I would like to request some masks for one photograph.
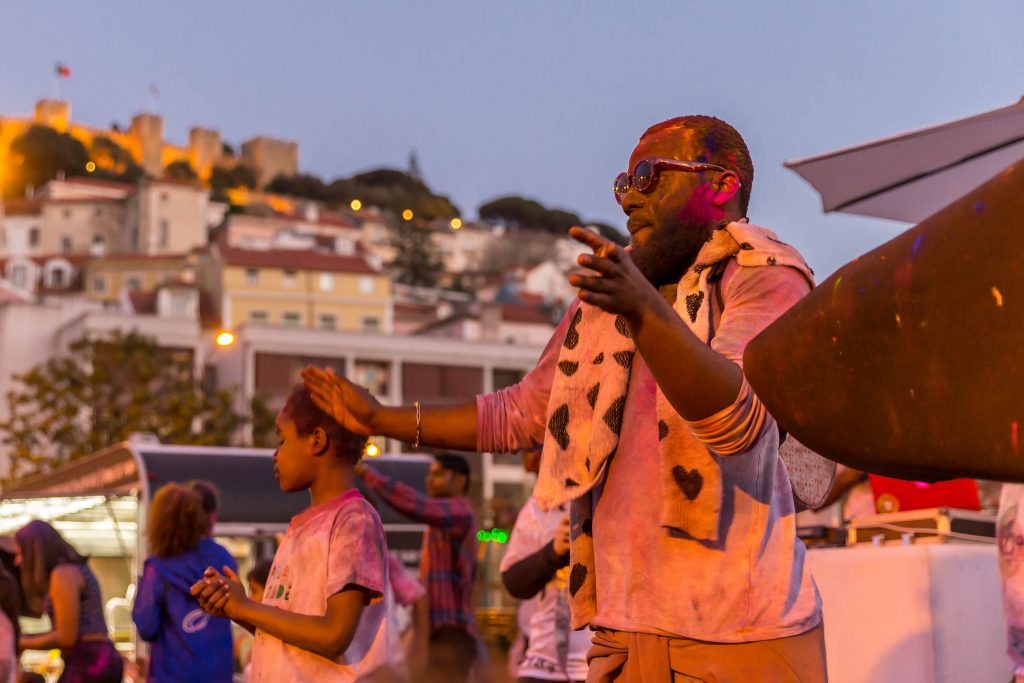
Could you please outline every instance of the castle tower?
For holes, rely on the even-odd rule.
[[[162,164],[162,157],[164,144],[163,137],[163,120],[159,115],[147,113],[139,113],[132,118],[127,137],[134,157],[147,173],[154,177],[160,177],[163,171]]]
[[[213,168],[221,158],[223,153],[221,136],[219,131],[198,127],[192,127],[189,132],[189,163],[201,179],[205,181],[209,179]]]
[[[40,99],[35,106],[35,122],[39,124],[51,127],[60,132],[67,132],[70,122],[70,102],[61,100]]]
[[[298,174],[298,144],[281,140],[260,136],[247,141],[242,144],[241,154],[244,162],[252,168],[256,174],[258,187],[262,188],[280,174],[287,177]]]

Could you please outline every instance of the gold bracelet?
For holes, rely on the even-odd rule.
[[[413,446],[415,448],[419,448],[421,443],[422,429],[422,422],[421,405],[419,401],[414,401],[416,422],[415,439]]]

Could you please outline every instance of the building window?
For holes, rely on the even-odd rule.
[[[362,318],[362,329],[364,332],[373,333],[378,332],[380,328],[380,322],[378,317],[366,316]]]
[[[318,319],[318,326],[322,329],[334,330],[337,326],[337,317],[333,314],[319,314]]]
[[[20,288],[25,288],[26,284],[26,269],[24,265],[16,265],[12,268],[11,275],[12,284]]]
[[[169,221],[166,219],[160,219],[159,224],[159,246],[162,248],[167,248],[169,241]]]
[[[71,209],[64,209],[63,212],[63,217],[69,219],[71,218],[72,214],[72,213]]]
[[[29,230],[29,246],[34,247],[39,246],[40,236],[40,232],[38,228],[34,227]]]
[[[374,290],[374,279],[369,276],[361,276],[359,282],[359,291],[364,294],[372,294]]]
[[[291,269],[287,269],[283,271],[283,286],[291,288],[295,286],[296,282],[296,271]]]
[[[61,245],[63,253],[67,253],[72,251],[72,238],[67,235],[61,237]]]
[[[319,278],[319,287],[321,291],[334,291],[335,279],[333,273],[320,273]]]
[[[98,246],[102,246],[105,242],[105,238],[102,234],[94,234],[92,241],[93,245]]]
[[[103,215],[103,209],[100,207],[96,207],[94,210],[94,216],[97,217],[102,217]]]
[[[253,286],[258,285],[259,281],[259,273],[258,269],[254,268],[247,268],[245,272],[245,279],[246,285]]]
[[[93,291],[99,293],[106,292],[107,286],[107,282],[105,277],[101,276],[96,276],[93,280],[92,287]]]
[[[169,199],[169,195],[165,192],[160,194],[160,200],[162,201],[166,201]]]
[[[283,314],[282,319],[284,325],[289,326],[299,326],[301,323],[301,315],[297,312],[290,311]]]
[[[141,280],[139,276],[135,275],[128,275],[125,279],[125,288],[129,291],[137,291],[141,289]]]
[[[172,315],[181,317],[186,315],[188,312],[188,305],[191,298],[186,294],[176,293],[171,296],[171,301]]]
[[[50,271],[50,286],[56,288],[65,287],[65,271],[61,268],[56,268]]]
[[[262,310],[251,310],[249,313],[249,320],[251,323],[262,324],[267,322],[269,318],[268,313]]]

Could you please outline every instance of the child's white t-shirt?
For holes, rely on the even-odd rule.
[[[355,488],[338,497],[308,509],[293,518],[274,559],[265,590],[263,604],[301,614],[324,615],[329,598],[350,586],[361,586],[374,596],[370,604],[364,608],[352,642],[343,655],[334,661],[285,643],[261,630],[257,630],[251,658],[253,682],[313,681],[350,682],[401,657],[401,647],[394,623],[393,597],[389,584],[387,550],[383,528],[378,514]]]

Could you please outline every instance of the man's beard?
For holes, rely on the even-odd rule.
[[[679,283],[686,271],[694,262],[700,250],[710,237],[714,226],[705,221],[688,221],[654,231],[649,240],[641,247],[635,245],[631,255],[634,263],[640,272],[656,287]]]

